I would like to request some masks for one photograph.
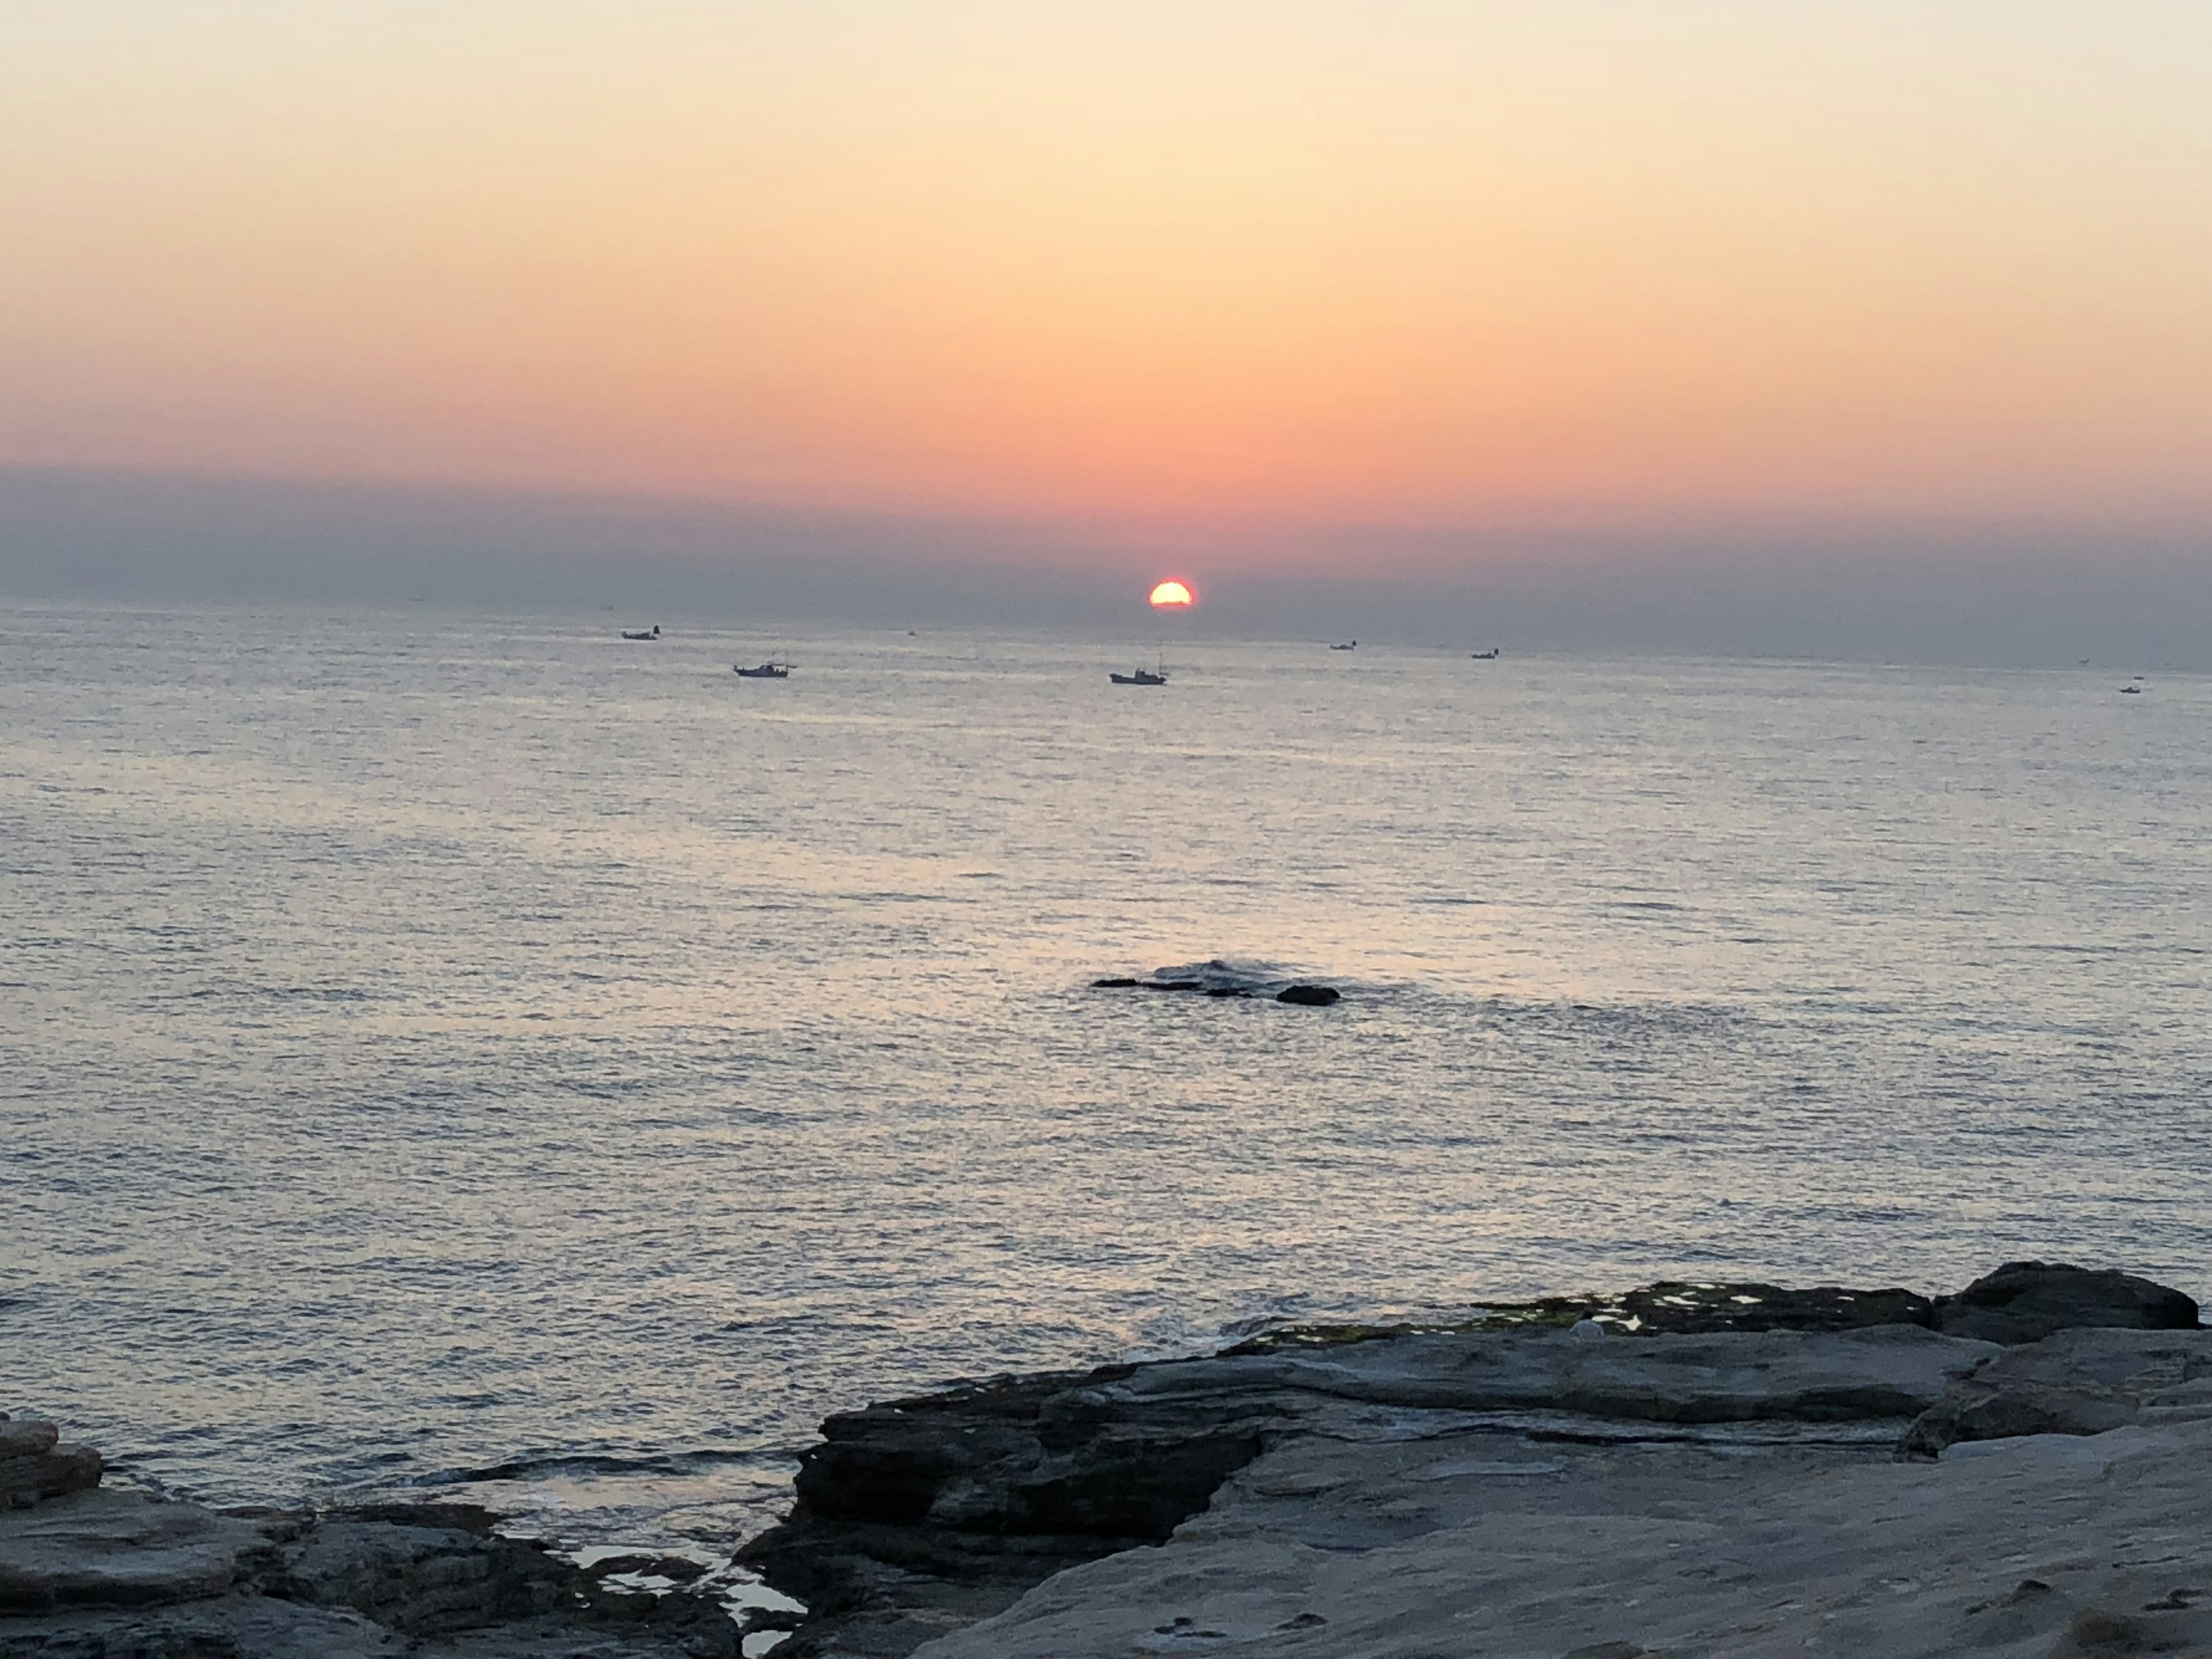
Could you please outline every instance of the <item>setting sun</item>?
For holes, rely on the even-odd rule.
[[[1169,580],[1161,582],[1152,590],[1148,600],[1154,608],[1188,608],[1194,603],[1194,594],[1192,589],[1181,580]]]

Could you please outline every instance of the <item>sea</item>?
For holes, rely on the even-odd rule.
[[[48,1415],[109,1455],[113,1479],[216,1503],[465,1498],[564,1546],[726,1548],[775,1518],[823,1416],[955,1378],[1211,1350],[1269,1322],[1435,1316],[1495,1299],[1689,1278],[1954,1288],[2008,1258],[2121,1266],[2212,1297],[2212,679],[2097,665],[2045,671],[1469,653],[1469,641],[1240,641],[1143,624],[1101,634],[672,623],[650,644],[618,636],[654,618],[41,605],[0,611],[0,1409]],[[1231,983],[1334,986],[1328,1008],[1092,986],[1211,963]],[[797,665],[783,681],[732,673],[768,658]],[[1164,687],[1109,683],[1164,660]]]

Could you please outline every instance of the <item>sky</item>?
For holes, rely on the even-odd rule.
[[[2212,576],[2212,7],[2162,0],[1572,0],[1337,4],[684,0],[27,0],[0,15],[0,586],[221,592],[419,586],[432,564],[471,591],[568,593],[581,570],[726,594],[739,579],[799,610],[889,578],[950,605],[1082,609],[1159,574],[1188,574],[1256,626],[1316,626],[1364,594],[1374,615],[1492,614],[1504,592],[1550,592],[1554,634],[1609,586],[1649,592],[1651,644],[1696,642],[1685,592],[1878,617],[1925,588],[2020,609],[2020,650],[2076,606],[2153,649]]]

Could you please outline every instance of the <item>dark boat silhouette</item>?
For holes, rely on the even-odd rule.
[[[648,630],[623,630],[622,636],[623,640],[632,641],[657,641],[660,636],[660,629],[656,623]]]
[[[1127,675],[1109,672],[1109,680],[1117,684],[1148,686],[1158,686],[1166,684],[1166,677],[1164,672],[1155,672],[1139,668]]]
[[[740,678],[770,679],[787,679],[794,664],[769,661],[754,666],[733,665],[733,672]]]
[[[1330,644],[1328,648],[1334,651],[1349,652],[1356,649],[1358,642],[1355,639],[1347,642]]]
[[[1470,653],[1472,659],[1478,660],[1494,660],[1499,658],[1500,650],[1494,647],[1486,651],[1476,651]]]

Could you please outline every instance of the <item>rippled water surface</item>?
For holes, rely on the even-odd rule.
[[[2174,677],[2122,696],[2115,672],[1992,673],[1692,660],[1468,659],[1459,652],[1173,641],[1164,690],[1111,687],[1132,647],[1065,637],[708,632],[626,647],[604,622],[19,608],[0,628],[0,1405],[52,1412],[143,1478],[228,1499],[453,1480],[574,1537],[735,1534],[775,1507],[792,1452],[825,1411],[953,1376],[1206,1345],[1249,1318],[1401,1309],[1716,1272],[1946,1286],[2024,1253],[2120,1264],[2212,1291],[2205,1182],[2212,1169],[2212,682]],[[1088,988],[1091,978],[1218,957],[1342,987],[1333,1009]],[[774,653],[799,661],[788,682],[742,682],[728,668]]]

